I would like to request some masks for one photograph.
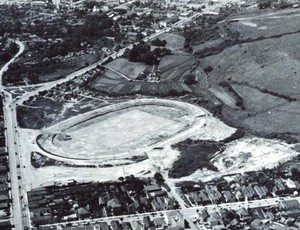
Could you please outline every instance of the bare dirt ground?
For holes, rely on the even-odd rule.
[[[115,155],[138,148],[149,145],[161,137],[166,137],[184,128],[184,122],[182,122],[171,120],[142,111],[138,107],[136,108],[130,109],[105,115],[83,123],[79,125],[66,130],[63,133],[68,135],[71,139],[70,140],[60,139],[57,135],[53,140],[52,145],[47,145],[50,149],[51,152],[55,152],[66,157],[91,158],[96,158],[100,155]]]
[[[175,135],[173,139],[167,140],[162,143],[158,149],[152,148],[146,148],[148,159],[138,163],[131,165],[118,166],[106,168],[78,168],[58,166],[43,167],[37,169],[32,167],[30,163],[30,155],[31,151],[40,151],[35,142],[35,138],[40,132],[36,130],[20,129],[21,144],[21,156],[22,161],[25,166],[24,171],[27,185],[27,189],[39,187],[41,184],[46,185],[52,184],[58,182],[66,183],[67,179],[74,179],[78,181],[102,181],[117,180],[119,176],[124,176],[132,174],[142,177],[149,177],[159,170],[166,176],[174,161],[179,158],[180,153],[175,149],[171,148],[172,144],[182,141],[189,137],[195,140],[212,140],[219,141],[233,134],[236,130],[228,126],[219,120],[209,115],[205,116],[202,115],[197,118],[197,124],[191,129],[180,135]],[[299,154],[292,149],[292,145],[288,145],[276,140],[270,140],[259,138],[251,137],[238,140],[227,145],[224,152],[214,157],[212,163],[219,168],[219,172],[214,172],[206,170],[198,170],[189,176],[176,179],[168,179],[171,183],[188,180],[209,180],[216,177],[230,173],[258,170],[264,167],[271,168],[280,163],[288,160]]]
[[[250,137],[252,138],[244,138],[231,143],[227,145],[225,151],[217,155],[212,159],[212,163],[220,170],[218,172],[214,172],[209,170],[198,170],[189,176],[176,179],[169,179],[174,182],[187,181],[208,181],[220,176],[225,175],[237,173],[241,173],[249,171],[256,171],[260,170],[264,168],[273,168],[281,163],[285,162],[292,159],[298,155],[299,153],[293,150],[291,145],[275,140],[264,139],[262,138]]]
[[[296,133],[299,128],[299,94],[300,82],[298,76],[300,72],[299,61],[299,34],[289,34],[279,37],[266,39],[234,46],[216,55],[205,58],[200,62],[204,66],[213,66],[213,71],[207,75],[210,86],[218,85],[225,80],[229,82],[237,93],[242,97],[245,105],[245,110],[241,110],[228,106],[224,108],[223,115],[232,122],[254,130],[265,132],[285,132],[289,130]],[[166,175],[180,154],[177,150],[171,148],[171,145],[189,138],[196,140],[213,140],[218,141],[230,136],[235,132],[235,128],[230,127],[212,116],[207,111],[197,108],[203,112],[196,117],[194,126],[179,135],[175,135],[161,142],[158,148],[144,148],[149,158],[133,165],[128,165],[105,168],[78,168],[53,166],[36,169],[30,165],[30,152],[40,150],[35,144],[35,138],[40,132],[32,130],[21,129],[21,157],[23,162],[27,186],[27,188],[35,188],[43,184],[52,184],[60,181],[64,183],[69,179],[74,179],[80,181],[102,181],[115,180],[119,177],[132,174],[143,177],[148,177],[159,171]],[[218,173],[207,170],[197,170],[189,176],[177,179],[167,180],[174,182],[189,180],[201,180],[206,181],[225,174],[258,170],[265,168],[272,168],[280,163],[287,161],[299,154],[293,150],[293,146],[280,141],[254,137],[246,137],[228,144],[223,152],[213,157],[212,162],[219,169]],[[236,28],[240,30],[246,38],[253,34],[257,36],[266,32],[268,36],[278,35],[278,25],[280,17],[276,16],[265,21],[254,19],[241,19]],[[146,117],[151,120],[159,114],[153,114],[142,117],[138,133],[144,136],[143,126],[147,127],[143,121]],[[291,32],[296,28],[295,24],[288,25],[283,19],[283,32]],[[121,117],[119,120],[107,121],[105,129],[109,129],[113,125],[120,120],[126,120]],[[113,80],[121,79],[116,74],[107,72],[107,77]],[[98,125],[92,129],[85,129],[86,133],[97,132],[93,129],[101,129]],[[168,114],[156,124],[162,123],[169,119]],[[281,96],[294,97],[295,101],[286,100]],[[129,115],[129,124],[135,116],[135,112]],[[140,114],[149,113],[146,107]],[[115,133],[110,131],[110,138]],[[105,130],[100,130],[104,136]],[[125,129],[131,128],[126,124]],[[172,122],[167,124],[172,126]],[[257,33],[253,33],[255,29]]]

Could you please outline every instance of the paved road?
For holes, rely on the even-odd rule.
[[[12,222],[17,230],[23,230],[26,225],[27,227],[30,223],[27,207],[25,209],[26,201],[24,202],[22,197],[26,197],[26,191],[22,183],[22,173],[22,167],[18,152],[19,145],[16,115],[16,108],[17,104],[21,104],[31,96],[36,96],[40,91],[48,90],[54,87],[58,84],[61,84],[80,76],[102,64],[110,58],[115,58],[122,54],[127,48],[132,48],[132,44],[117,52],[115,52],[109,56],[89,66],[74,72],[62,79],[41,85],[40,88],[36,89],[31,92],[25,93],[21,98],[13,99],[9,93],[5,92],[4,103],[4,116],[6,128],[7,128],[6,133],[7,145],[8,149],[11,178],[12,197],[13,201],[12,208]],[[143,39],[148,41],[153,39],[162,34],[168,32],[173,28],[184,24],[190,21],[194,18],[200,15],[200,13],[198,13],[189,18],[184,19],[167,28],[161,30],[156,33],[149,36]],[[2,91],[6,88],[2,86],[2,74],[8,69],[9,65],[15,61],[23,52],[25,48],[24,44],[20,41],[16,41],[20,48],[18,53],[7,63],[3,67],[0,72],[0,77],[1,83],[0,88]],[[203,122],[198,121],[197,126],[201,126]],[[186,133],[184,133],[178,136],[180,137]]]
[[[110,58],[114,59],[118,57],[124,53],[126,49],[132,49],[133,45],[134,44],[131,44],[126,47],[123,48],[117,52],[115,52],[111,54],[103,59],[87,67],[81,69],[70,74],[64,78],[58,80],[43,84],[41,87],[33,91],[26,93],[20,98],[15,100],[16,104],[21,104],[25,101],[29,99],[29,97],[37,95],[40,91],[48,90],[56,86],[56,85],[64,83],[75,78],[75,77],[79,77],[85,73],[96,68],[99,65],[101,65]],[[153,34],[148,36],[143,39],[145,41],[149,41],[167,32],[171,31],[172,28],[185,24],[190,21],[204,13],[197,13],[186,19],[183,19],[175,23],[169,27],[160,30]],[[132,80],[131,79],[124,75],[122,76],[128,80]]]
[[[3,98],[4,108],[3,106],[4,114],[4,121],[6,129],[6,144],[9,156],[10,175],[11,183],[10,181],[12,203],[11,210],[11,223],[14,224],[16,229],[24,229],[24,226],[28,226],[26,219],[24,224],[22,209],[22,202],[20,198],[26,195],[22,188],[22,180],[18,180],[22,174],[21,172],[21,168],[17,168],[20,163],[19,155],[15,155],[18,151],[18,145],[16,132],[15,128],[17,127],[15,110],[12,110],[7,101],[11,101],[11,95],[5,92],[3,94]],[[1,68],[0,73],[0,89],[2,92],[4,88],[2,84],[2,77],[4,73],[8,69],[9,65],[16,61],[19,56],[24,52],[25,48],[24,44],[18,40],[15,40],[16,44],[19,46],[19,50],[15,56]]]
[[[249,208],[276,206],[280,200],[289,200],[296,199],[300,202],[300,197],[288,197],[282,198],[276,197],[278,198],[271,198],[246,202],[239,202],[227,203],[216,205],[199,206],[179,209],[185,219],[190,219],[194,216],[198,216],[198,212],[205,209],[210,213],[217,211],[223,208],[237,210],[242,207]],[[115,217],[108,217],[95,219],[91,220],[77,221],[68,222],[74,224],[80,224],[102,222],[110,222],[113,220],[121,220],[131,222],[131,221],[140,220],[145,216],[162,217],[171,212],[175,210],[163,210],[165,211],[151,212],[138,214],[128,215],[123,215]],[[194,223],[190,229],[199,229]],[[56,223],[58,224],[53,224],[53,226],[58,226],[62,223]]]
[[[0,73],[0,90],[4,89],[3,88],[2,83],[2,77],[5,71],[6,72],[8,69],[9,65],[13,63],[24,51],[25,49],[25,45],[21,42],[18,40],[16,40],[15,43],[19,46],[19,50],[15,56],[1,68]]]
[[[5,104],[4,109],[4,120],[6,127],[6,136],[8,152],[9,156],[10,174],[11,184],[12,206],[12,222],[15,226],[16,229],[24,229],[23,225],[22,216],[22,205],[20,199],[21,193],[19,189],[19,171],[17,167],[19,160],[17,155],[16,157],[16,152],[17,152],[15,143],[15,126],[14,117],[12,116],[11,109],[8,104]],[[7,96],[4,96],[4,103],[5,103],[7,99],[5,97]]]

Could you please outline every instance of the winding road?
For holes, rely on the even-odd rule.
[[[0,71],[0,90],[3,90],[2,79],[4,72],[6,72],[8,69],[9,65],[10,65],[14,62],[15,62],[18,57],[23,53],[25,49],[25,45],[21,41],[17,40],[15,42],[19,47],[19,51],[15,54],[13,58],[2,67]]]

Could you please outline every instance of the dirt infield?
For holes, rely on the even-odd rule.
[[[157,99],[139,99],[108,106],[92,112],[84,114],[57,124],[49,128],[44,130],[43,134],[39,135],[36,140],[41,149],[48,157],[79,164],[97,164],[100,162],[117,161],[129,164],[131,158],[135,158],[144,154],[147,147],[157,144],[181,133],[182,131],[187,130],[192,126],[196,116],[203,115],[203,111],[199,109],[195,110],[194,106],[186,103],[176,101]]]

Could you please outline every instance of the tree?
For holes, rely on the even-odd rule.
[[[161,173],[157,172],[154,174],[154,177],[157,183],[160,184],[164,183],[165,180],[164,179]]]
[[[212,71],[213,71],[213,67],[209,66],[208,66],[204,68],[204,72],[207,74]]]
[[[18,45],[15,43],[11,43],[9,47],[10,53],[11,55],[15,55],[13,54],[17,53],[18,49]]]
[[[188,85],[192,85],[197,83],[196,76],[192,74],[189,74],[185,76],[184,79],[184,83]]]
[[[162,40],[158,38],[154,39],[156,40],[151,41],[151,44],[155,46],[164,46],[168,43],[167,42],[166,40]]]
[[[158,60],[156,56],[151,52],[149,52],[145,54],[144,59],[145,64],[149,65],[153,65],[158,64]]]
[[[257,3],[258,3],[258,7],[259,9],[263,9],[267,8],[271,6],[271,0],[258,0]]]
[[[300,171],[296,168],[292,168],[291,170],[292,178],[296,180],[299,180],[300,178]]]

